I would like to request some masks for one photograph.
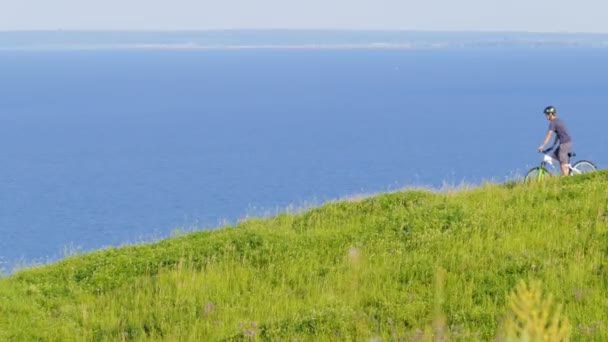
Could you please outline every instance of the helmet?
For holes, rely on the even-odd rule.
[[[555,115],[556,113],[556,108],[552,106],[549,106],[544,109],[544,114],[549,115],[547,114],[551,114]]]

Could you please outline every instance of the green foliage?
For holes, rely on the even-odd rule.
[[[561,315],[562,306],[555,306],[551,296],[543,298],[542,290],[538,282],[528,286],[523,280],[509,298],[509,312],[505,321],[503,329],[503,341],[568,341],[570,337],[571,329],[567,319]]]
[[[24,269],[0,279],[0,341],[233,340],[457,340],[492,340],[497,336],[519,340],[528,325],[553,329],[565,339],[608,341],[608,313],[605,293],[608,282],[608,172],[554,179],[528,184],[517,182],[442,192],[411,190],[382,194],[367,198],[333,202],[296,214],[283,213],[271,218],[251,218],[232,227],[180,234],[159,242],[107,249],[68,257],[54,264]],[[561,310],[540,293],[552,293]],[[536,287],[516,287],[523,281]]]

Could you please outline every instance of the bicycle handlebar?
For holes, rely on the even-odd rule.
[[[547,149],[541,151],[541,153],[546,154],[554,149],[552,148],[554,147],[551,147]]]

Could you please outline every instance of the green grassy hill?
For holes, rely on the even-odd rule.
[[[535,329],[578,340],[608,341],[608,172],[588,175],[553,179],[537,184],[510,183],[499,185],[487,184],[471,189],[443,192],[413,190],[383,194],[365,199],[335,202],[298,214],[282,214],[272,218],[247,220],[232,227],[192,233],[149,244],[111,248],[71,257],[47,266],[25,269],[0,279],[0,341],[82,341],[152,340],[175,341],[225,340],[358,340],[371,341],[448,339],[457,340],[523,339]]]

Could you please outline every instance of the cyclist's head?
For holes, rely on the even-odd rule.
[[[556,113],[556,108],[553,106],[549,106],[545,108],[543,112],[544,112],[544,114],[548,116],[551,115],[555,116],[557,112]]]

